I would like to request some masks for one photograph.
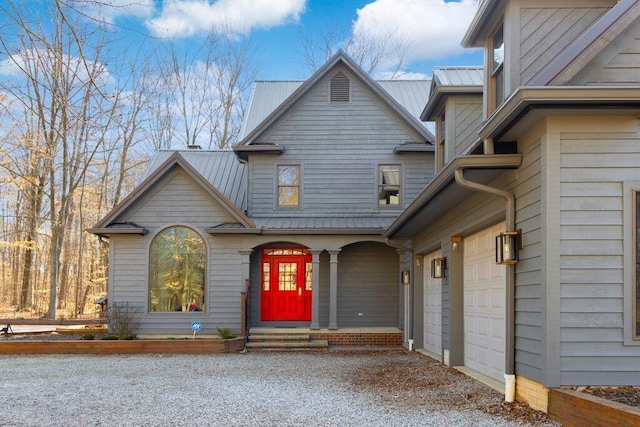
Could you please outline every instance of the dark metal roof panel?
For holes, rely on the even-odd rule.
[[[483,86],[483,72],[484,68],[481,66],[471,66],[469,67],[435,67],[433,73],[433,78],[438,86]]]

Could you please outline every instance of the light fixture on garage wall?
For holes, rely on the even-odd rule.
[[[422,255],[417,254],[413,257],[415,258],[415,262],[416,266],[420,267],[421,265]]]
[[[445,277],[446,265],[446,258],[434,258],[431,262],[431,277],[434,278],[441,278]]]
[[[496,238],[496,263],[505,265],[516,264],[519,259],[519,250],[521,247],[521,230],[509,231],[500,233]]]

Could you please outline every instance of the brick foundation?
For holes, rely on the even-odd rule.
[[[527,402],[531,408],[547,413],[548,409],[548,401],[549,389],[539,383],[522,376],[516,376],[516,400]]]
[[[402,346],[402,332],[392,333],[385,333],[387,332],[377,333],[374,332],[370,333],[346,332],[335,331],[337,332],[311,332],[311,339],[316,340],[327,340],[329,345],[342,346],[382,346],[387,347]]]

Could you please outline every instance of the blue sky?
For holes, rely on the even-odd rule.
[[[135,27],[143,34],[164,38],[173,37],[187,43],[202,36],[206,30],[223,22],[233,32],[250,33],[260,54],[260,80],[305,79],[311,72],[303,66],[299,53],[300,49],[299,34],[312,29],[320,30],[330,26],[346,31],[359,31],[366,34],[390,34],[401,38],[406,45],[411,45],[411,58],[401,70],[408,76],[419,77],[430,76],[434,66],[464,65],[482,65],[482,51],[463,49],[458,45],[477,8],[477,0],[107,0],[113,7],[105,7],[100,12],[107,19],[119,24]]]

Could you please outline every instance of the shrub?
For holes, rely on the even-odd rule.
[[[118,340],[118,336],[114,334],[106,334],[102,336],[99,338],[102,340]]]
[[[230,339],[235,338],[238,336],[237,335],[227,328],[221,328],[217,327],[218,334],[224,339]]]
[[[95,336],[93,333],[86,333],[82,335],[82,339],[85,340],[94,340]]]
[[[140,318],[142,311],[140,307],[135,306],[131,306],[127,303],[114,303],[109,309],[107,314],[109,327],[108,325],[109,334],[115,335],[119,339],[135,339],[136,335],[135,332],[140,325]]]

